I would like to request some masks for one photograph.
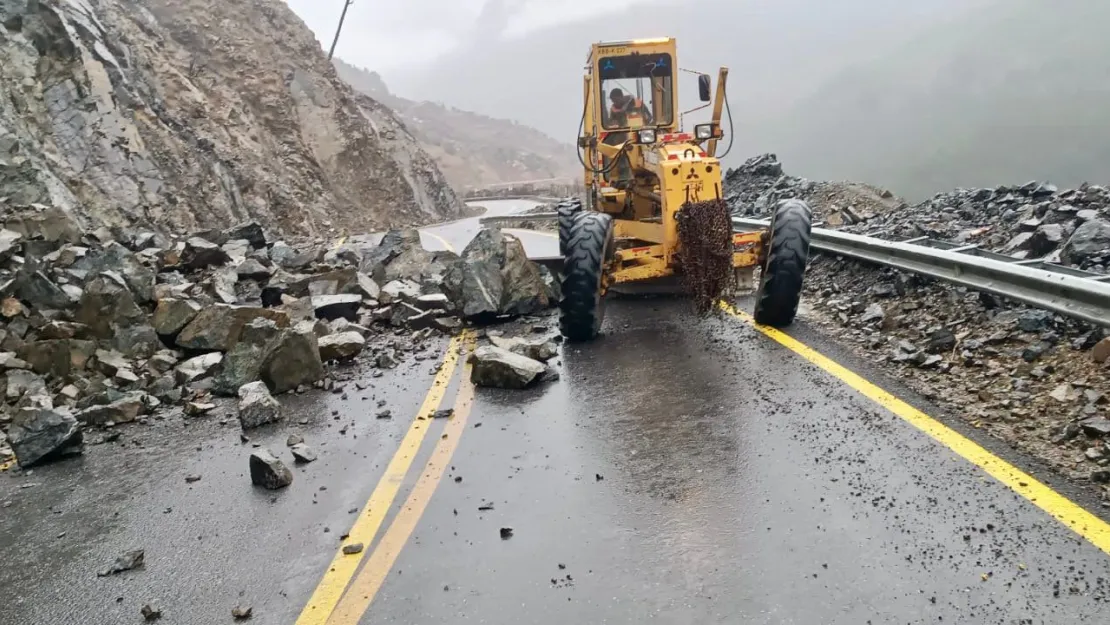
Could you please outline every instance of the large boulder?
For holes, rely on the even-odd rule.
[[[413,228],[389,230],[383,237],[379,245],[363,255],[363,259],[360,267],[361,271],[368,274],[380,283],[386,282],[385,276],[386,266],[408,249],[421,248],[419,232]]]
[[[141,415],[145,414],[148,408],[147,394],[139,391],[133,391],[109,403],[91,406],[77,413],[75,417],[79,422],[91,425],[105,425],[109,423],[120,424],[134,421]]]
[[[277,344],[267,357],[262,367],[261,378],[274,393],[280,393],[292,390],[303,384],[310,384],[323,379],[325,374],[313,322],[303,321],[282,332]]]
[[[62,377],[70,375],[73,371],[84,369],[88,359],[96,352],[96,343],[92,341],[73,339],[51,339],[24,343],[17,352],[18,357],[29,365],[31,369],[40,374]]]
[[[244,327],[239,340],[227,353],[220,372],[215,379],[213,391],[223,396],[234,396],[242,386],[261,379],[261,372],[269,356],[281,341],[283,330],[273,321],[262,316],[253,320]]]
[[[358,331],[344,331],[318,338],[318,345],[321,359],[325,361],[336,360],[347,360],[356,356],[363,350],[366,341]]]
[[[459,260],[450,266],[444,276],[443,289],[463,317],[470,319],[479,319],[502,315],[519,315],[536,313],[556,303],[550,281],[535,263],[529,260],[519,239],[504,236],[497,228],[487,228],[480,231],[465,249]]]
[[[1073,233],[1061,249],[1061,258],[1064,262],[1077,265],[1084,265],[1096,259],[1110,257],[1110,222],[1098,219],[1093,219],[1080,225]]]
[[[87,283],[73,320],[88,326],[90,336],[101,339],[117,350],[129,356],[148,357],[161,347],[159,340],[145,313],[137,304],[123,277],[114,272],[105,272]]]
[[[203,307],[193,300],[176,298],[163,298],[158,301],[152,319],[152,324],[156,333],[162,336],[175,338],[197,315]]]
[[[490,342],[495,346],[537,361],[544,362],[558,354],[558,348],[554,341],[543,338],[532,338],[514,337],[510,338],[495,336],[490,336]]]
[[[64,290],[56,284],[41,271],[19,273],[17,280],[16,292],[21,300],[38,309],[49,309],[62,310],[70,308],[74,303],[73,298]]]
[[[239,402],[238,407],[238,416],[242,430],[251,429],[266,424],[275,422],[281,419],[281,405],[270,393],[264,382],[257,381],[244,385],[238,389]]]
[[[539,380],[547,369],[543,363],[496,346],[488,345],[477,348],[471,355],[468,361],[472,364],[471,381],[479,386],[514,389],[524,388]]]
[[[38,408],[28,408],[16,413],[8,432],[9,443],[21,467],[27,467],[56,458],[81,452],[83,437],[80,424],[70,413],[62,411]]]
[[[362,297],[357,294],[335,294],[331,295],[313,295],[310,299],[315,316],[319,319],[334,320],[340,318],[344,318],[352,322],[357,320],[358,312],[362,302]]]
[[[177,338],[177,345],[186,349],[227,351],[237,343],[245,325],[254,319],[262,317],[272,320],[281,328],[289,325],[289,317],[285,311],[269,308],[246,306],[236,306],[224,304],[216,304],[202,310],[181,331]]]

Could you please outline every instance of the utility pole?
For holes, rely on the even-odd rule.
[[[344,5],[334,39],[330,49],[329,50],[328,59],[331,60],[341,31],[348,8],[352,5],[354,0],[344,0]]]

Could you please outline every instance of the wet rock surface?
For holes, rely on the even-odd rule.
[[[63,301],[49,288],[16,289],[2,300],[6,324],[0,337],[0,372],[6,404],[13,410],[40,408],[38,424],[11,431],[13,419],[0,419],[0,427],[14,456],[22,452],[29,465],[68,455],[79,436],[70,429],[69,420],[94,430],[169,418],[198,419],[237,408],[221,403],[224,396],[238,401],[238,421],[247,430],[280,420],[282,393],[332,389],[343,368],[368,364],[387,370],[413,362],[429,336],[455,334],[467,326],[456,313],[477,297],[470,289],[445,290],[445,274],[471,260],[491,271],[504,296],[489,310],[495,319],[511,319],[551,307],[554,302],[541,270],[524,256],[518,241],[497,231],[484,232],[470,257],[422,250],[415,229],[390,230],[379,244],[350,244],[347,253],[334,253],[320,240],[269,241],[257,225],[246,224],[232,228],[180,235],[135,236],[128,247],[112,240],[106,245],[91,234],[74,231],[79,243],[50,242],[50,253],[37,257],[39,239],[19,234],[2,239],[21,252],[0,261],[0,278],[13,275],[12,284],[32,265],[40,282],[57,286],[68,295]],[[519,353],[546,359],[554,348],[531,339],[515,348]],[[240,271],[248,259],[254,266]]]

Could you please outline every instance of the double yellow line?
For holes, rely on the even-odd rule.
[[[474,395],[474,388],[469,379],[469,364],[465,365],[454,404],[454,410],[432,455],[407,500],[375,547],[355,554],[344,554],[344,545],[359,543],[369,547],[376,536],[430,428],[433,414],[439,409],[458,365],[462,351],[472,351],[475,340],[470,332],[451,339],[441,366],[417,414],[372,494],[335,554],[331,563],[297,620],[295,625],[355,625],[366,611],[431,498],[457,446],[467,422]]]

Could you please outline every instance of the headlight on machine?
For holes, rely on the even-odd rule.
[[[700,124],[695,126],[694,130],[696,140],[702,140],[713,138],[713,124]]]
[[[643,129],[638,131],[638,142],[642,144],[650,144],[655,143],[656,139],[656,129]]]

